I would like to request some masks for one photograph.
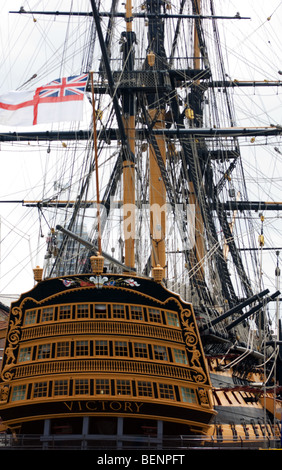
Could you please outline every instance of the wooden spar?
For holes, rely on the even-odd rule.
[[[135,149],[135,115],[134,95],[130,93],[126,101],[125,96],[123,99],[123,120],[125,131],[128,141],[129,147],[129,151],[123,160],[123,207],[124,235],[125,257],[125,265],[134,268],[135,264],[135,165],[134,161]],[[132,57],[132,4],[131,0],[126,0],[126,33],[128,36],[124,51],[124,60],[129,70],[132,66],[132,60],[127,58],[129,53]]]
[[[96,176],[96,180],[97,202],[97,210],[98,232],[98,250],[101,255],[102,250],[101,243],[101,233],[100,212],[100,206],[99,185],[98,163],[97,138],[96,119],[95,102],[94,89],[93,72],[90,73],[91,81],[92,102],[93,110],[93,136],[94,150],[95,158]]]

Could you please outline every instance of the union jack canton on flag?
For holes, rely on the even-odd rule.
[[[22,92],[12,91],[4,95],[0,96],[0,124],[14,126],[26,126],[47,123],[69,121],[78,121],[82,120],[83,114],[83,101],[88,78],[88,74],[61,78],[54,80],[48,84],[37,88],[35,91],[24,91]]]

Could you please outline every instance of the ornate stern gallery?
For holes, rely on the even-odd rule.
[[[93,274],[64,277],[41,281],[12,305],[1,375],[1,415],[4,425],[14,433],[50,435],[63,433],[101,435],[111,438],[137,434],[146,436],[147,432],[159,439],[164,435],[202,433],[207,431],[209,423],[214,414],[211,402],[211,386],[192,307],[164,288],[158,281],[123,275],[105,275],[97,272],[94,267]]]

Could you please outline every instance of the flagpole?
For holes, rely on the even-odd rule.
[[[94,150],[95,158],[96,176],[96,180],[97,202],[97,208],[98,230],[98,250],[100,254],[102,253],[101,242],[101,235],[100,214],[100,206],[99,185],[98,163],[97,137],[96,120],[95,102],[94,91],[93,72],[90,72],[91,80],[92,103],[93,111],[93,132]]]

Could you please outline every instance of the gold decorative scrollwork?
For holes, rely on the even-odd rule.
[[[201,405],[207,406],[209,405],[209,401],[207,391],[201,388],[198,389],[198,394]]]
[[[193,353],[199,341],[198,335],[197,334],[195,330],[195,326],[193,322],[190,321],[193,320],[193,319],[191,310],[186,309],[181,311],[181,318],[182,324],[184,327],[184,334],[186,346],[191,353]]]
[[[3,381],[9,381],[12,379],[13,375],[10,370],[15,364],[16,358],[14,353],[18,347],[18,345],[20,338],[20,327],[22,319],[22,311],[20,307],[15,307],[12,309],[12,313],[9,327],[7,337],[7,345],[5,349],[4,360],[4,366],[2,370],[1,376]]]
[[[189,309],[185,309],[181,311],[181,321],[184,328],[183,330],[185,345],[190,357],[190,364],[194,371],[193,376],[193,380],[198,383],[205,383],[207,380],[207,376],[203,369],[202,360],[202,355],[200,349],[199,338],[196,329],[193,317],[192,311]]]
[[[6,384],[5,386],[0,387],[0,402],[7,402],[9,390],[9,388]]]

